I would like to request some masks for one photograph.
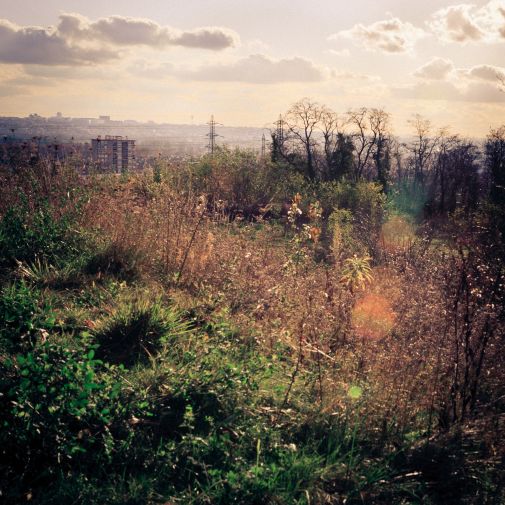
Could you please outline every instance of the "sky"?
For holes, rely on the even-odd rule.
[[[224,125],[268,127],[296,101],[306,96],[341,113],[357,107],[382,107],[392,115],[395,134],[408,134],[410,118],[420,113],[438,127],[449,126],[453,132],[469,137],[480,137],[505,122],[505,0],[475,1],[471,3],[436,0],[411,1],[401,0],[107,0],[0,0],[0,115],[24,116],[33,113],[51,117],[58,111],[70,117],[93,117],[109,114],[112,118],[175,123],[205,123],[212,113]]]

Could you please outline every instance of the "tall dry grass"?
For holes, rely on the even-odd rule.
[[[358,406],[370,427],[401,436],[413,429],[433,429],[442,422],[448,405],[457,400],[459,409],[464,399],[452,400],[461,386],[461,375],[451,376],[454,364],[465,357],[458,345],[464,345],[464,337],[455,326],[466,317],[461,310],[451,312],[456,283],[458,273],[447,270],[451,245],[446,243],[439,249],[431,245],[430,238],[399,218],[392,219],[377,238],[373,280],[354,290],[341,282],[346,250],[353,251],[358,242],[349,229],[338,236],[338,251],[321,258],[318,234],[302,237],[304,226],[287,227],[275,222],[251,223],[229,219],[224,205],[181,180],[165,179],[156,182],[150,172],[122,177],[113,176],[89,177],[79,180],[65,174],[43,171],[36,179],[44,194],[74,204],[68,195],[78,188],[82,197],[79,204],[80,224],[89,233],[94,233],[102,250],[112,249],[119,255],[134,252],[141,275],[161,284],[168,294],[184,306],[200,306],[225,311],[242,334],[259,341],[265,353],[286,355],[293,359],[297,368],[286,372],[285,389],[300,380],[312,381],[314,394],[324,411],[347,415],[346,390],[356,384],[364,391]],[[487,357],[479,373],[498,384],[500,377],[496,360],[501,330],[497,327],[490,340]],[[11,187],[25,187],[27,178],[8,176]],[[13,190],[4,202],[11,206],[16,197]],[[320,223],[308,221],[308,229],[319,229]],[[477,316],[485,322],[486,310]],[[478,342],[478,335],[472,333],[472,342]],[[457,258],[450,264],[459,269]],[[468,374],[477,371],[470,366]]]

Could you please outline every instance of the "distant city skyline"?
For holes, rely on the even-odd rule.
[[[436,127],[450,126],[453,132],[472,137],[484,137],[490,128],[505,123],[505,0],[483,0],[465,3],[454,0],[427,0],[420,2],[356,0],[351,3],[326,0],[233,1],[226,0],[173,2],[164,0],[110,0],[107,4],[93,0],[44,0],[43,9],[37,0],[0,1],[0,108],[2,116],[26,116],[33,112],[50,118],[60,111],[66,117],[96,117],[109,114],[114,119],[179,124],[205,123],[212,113],[225,125],[261,127],[269,125],[296,100],[308,96],[343,114],[352,107],[382,107],[392,114],[394,133],[404,136],[410,132],[408,121],[416,112],[430,119]]]

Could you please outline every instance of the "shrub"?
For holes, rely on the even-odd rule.
[[[357,239],[353,235],[353,217],[351,212],[345,209],[335,209],[329,217],[329,228],[332,239],[331,248],[336,261],[342,256],[348,256],[351,254],[359,252],[361,245]]]
[[[138,250],[131,247],[126,247],[120,243],[116,242],[112,242],[103,249],[92,255],[87,261],[84,267],[84,272],[91,275],[108,275],[113,276],[121,280],[130,281],[137,280],[140,276],[140,264],[142,260],[142,255]]]
[[[208,195],[210,201],[216,203],[221,201],[227,211],[233,216],[238,213],[242,214],[247,218],[264,214],[267,209],[272,210],[275,204],[280,205],[294,193],[303,179],[299,174],[295,174],[287,167],[281,164],[274,164],[258,159],[256,153],[246,150],[221,148],[212,156],[207,156],[192,167],[191,180],[197,193]]]
[[[38,203],[34,211],[30,210],[26,202],[8,209],[0,221],[0,267],[13,267],[17,261],[28,263],[32,263],[37,259],[53,263],[75,256],[80,251],[81,241],[80,236],[72,227],[72,221],[70,213],[57,218],[53,215],[53,211],[47,202],[42,201]]]
[[[173,309],[163,307],[158,299],[153,302],[140,299],[121,303],[115,312],[97,328],[96,339],[99,344],[98,355],[103,359],[112,363],[121,363],[126,366],[130,366],[152,354],[170,339],[185,333],[188,329],[188,323],[180,319],[179,314]]]
[[[17,352],[23,349],[28,349],[42,336],[55,327],[55,317],[48,303],[43,300],[42,295],[38,290],[32,289],[23,282],[19,282],[6,287],[0,292],[0,347],[2,351]]]
[[[117,370],[94,358],[94,347],[85,344],[82,349],[71,349],[59,344],[48,341],[28,352],[1,362],[0,395],[0,405],[3,417],[2,427],[0,431],[2,490],[6,490],[5,481],[21,483],[20,475],[33,485],[53,478],[51,474],[77,464],[85,459],[87,452],[93,455],[89,463],[96,465],[112,452],[114,441],[113,433],[127,429],[128,408],[120,401],[121,383]]]

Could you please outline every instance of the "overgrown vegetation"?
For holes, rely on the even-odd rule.
[[[181,167],[158,160],[155,169],[138,174],[77,176],[68,166],[49,171],[36,164],[5,167],[0,176],[5,197],[0,206],[0,495],[3,503],[164,504],[503,504],[504,474],[505,380],[502,363],[505,315],[503,213],[504,131],[492,131],[480,157],[476,147],[457,139],[430,135],[428,123],[415,118],[417,136],[410,152],[399,157],[384,111],[356,110],[348,117],[357,130],[344,133],[330,110],[302,101],[289,111],[285,136],[273,140],[272,160],[259,159],[251,152],[223,150]],[[324,126],[307,138],[300,134],[308,113]]]

